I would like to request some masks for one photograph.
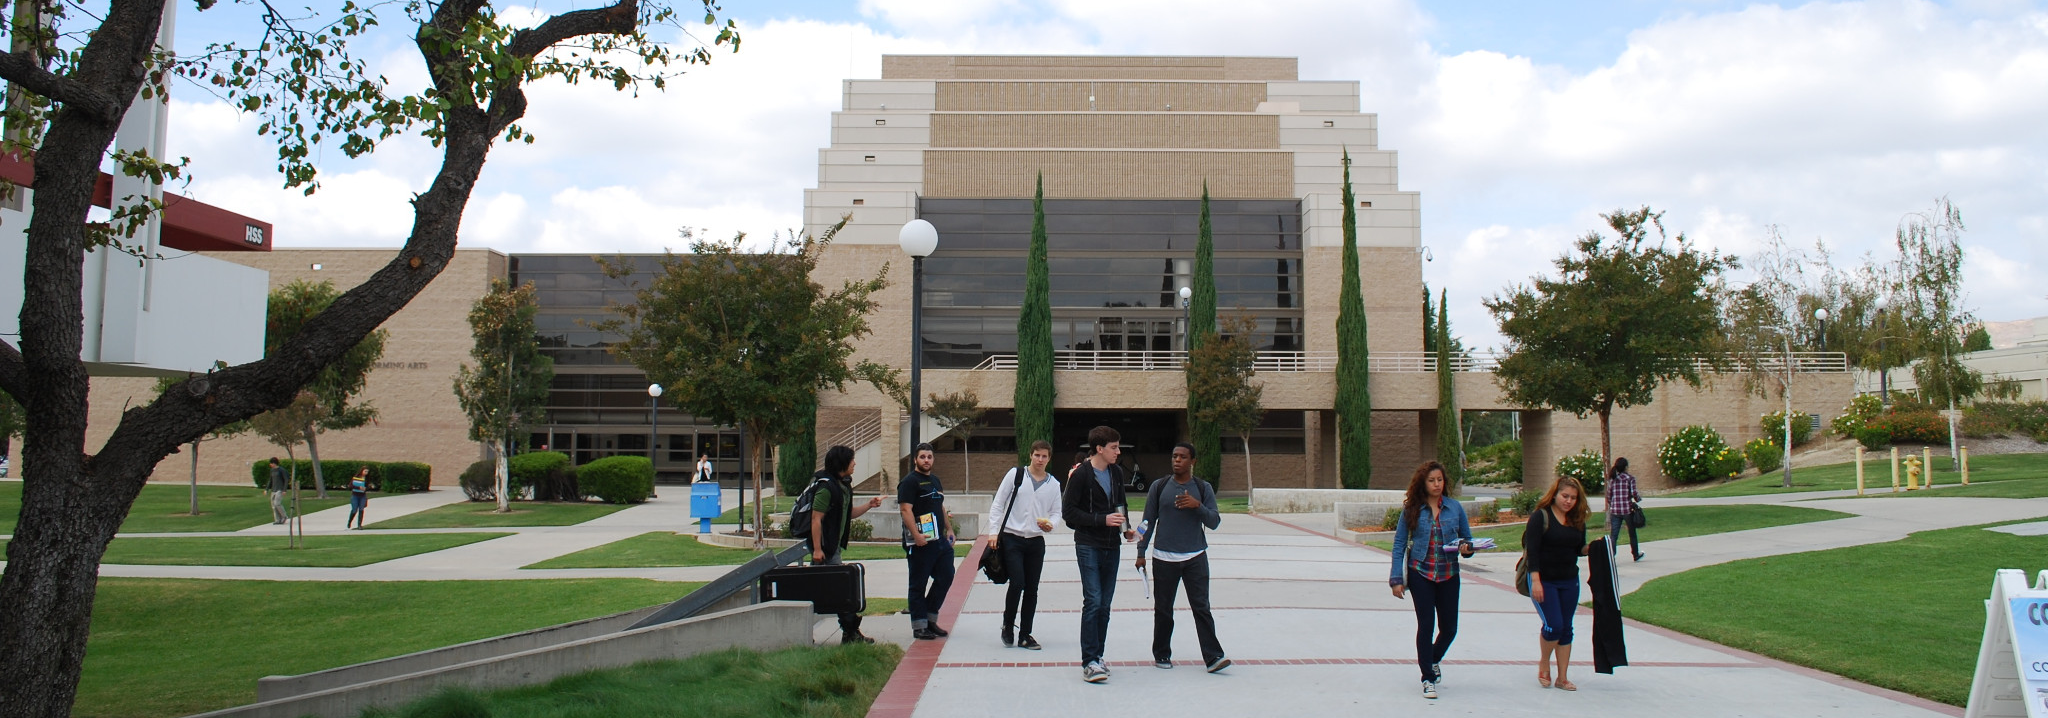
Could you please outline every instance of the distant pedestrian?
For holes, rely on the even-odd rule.
[[[1007,572],[1008,580],[1001,631],[1003,645],[1038,650],[1042,647],[1032,635],[1045,554],[1045,537],[1062,517],[1062,483],[1046,470],[1053,450],[1050,443],[1040,439],[1032,444],[1029,467],[1014,469],[1005,476],[991,502],[989,543],[986,550],[998,551]]]
[[[853,504],[850,477],[854,466],[855,452],[847,446],[835,445],[826,450],[823,469],[814,475],[814,483],[819,482],[818,491],[814,493],[810,532],[813,563],[817,565],[837,565],[842,563],[842,554],[850,539],[850,521],[881,505],[883,499],[877,495],[861,506]],[[875,642],[860,632],[861,616],[857,611],[837,614],[844,644],[867,643]]]
[[[1575,478],[1559,476],[1539,502],[1525,529],[1523,543],[1531,562],[1528,578],[1531,598],[1542,620],[1538,682],[1545,688],[1553,686],[1550,671],[1552,655],[1556,657],[1556,688],[1575,692],[1576,686],[1567,679],[1573,640],[1573,622],[1579,599],[1578,559],[1587,553],[1586,520],[1588,514],[1583,487]]]
[[[1080,633],[1083,680],[1092,683],[1105,683],[1110,673],[1103,660],[1120,554],[1119,534],[1123,541],[1135,541],[1136,535],[1130,524],[1126,505],[1125,478],[1117,460],[1120,450],[1120,434],[1108,426],[1096,426],[1086,435],[1090,451],[1088,459],[1074,467],[1063,488],[1063,517],[1073,531],[1083,599]]]
[[[1640,497],[1636,478],[1626,472],[1630,462],[1625,458],[1617,458],[1610,469],[1606,484],[1606,519],[1609,538],[1608,544],[1618,556],[1620,530],[1625,526],[1628,532],[1633,561],[1641,561],[1644,556],[1637,542],[1637,527],[1642,524],[1634,516],[1640,509]]]
[[[1443,464],[1431,460],[1421,465],[1410,480],[1395,533],[1390,584],[1395,598],[1410,594],[1417,621],[1416,648],[1424,698],[1435,699],[1442,677],[1440,663],[1456,635],[1461,581],[1458,558],[1472,556],[1470,524],[1461,502],[1446,496],[1447,481]],[[1455,551],[1444,548],[1456,545]]]
[[[273,511],[273,525],[285,524],[289,517],[285,504],[284,494],[289,488],[285,470],[281,467],[279,459],[272,457],[269,461],[269,482],[267,491]]]
[[[693,483],[707,483],[714,480],[714,467],[708,455],[700,455],[695,470],[693,477]]]
[[[369,467],[364,466],[349,480],[350,500],[350,512],[345,527],[351,526],[355,529],[360,530],[365,516],[368,497],[367,492],[367,483]]]
[[[915,639],[933,640],[950,635],[937,620],[955,574],[953,547],[955,532],[945,506],[943,488],[938,478],[931,473],[936,455],[930,443],[920,443],[914,449],[913,470],[904,476],[898,487],[898,500],[904,526],[903,536],[909,571],[907,602]]]
[[[1158,480],[1150,486],[1137,548],[1136,567],[1141,570],[1146,567],[1146,551],[1149,545],[1153,552],[1154,596],[1154,633],[1152,649],[1156,667],[1170,670],[1174,604],[1179,586],[1185,584],[1204,664],[1209,673],[1216,673],[1231,665],[1218,640],[1209,601],[1210,575],[1205,529],[1213,530],[1221,524],[1214,488],[1192,475],[1194,446],[1182,441],[1172,451],[1172,478]]]

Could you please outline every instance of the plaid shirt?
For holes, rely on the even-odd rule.
[[[1434,582],[1441,582],[1459,576],[1458,563],[1455,558],[1447,558],[1442,548],[1447,542],[1445,535],[1445,521],[1432,521],[1431,533],[1428,537],[1430,548],[1424,559],[1410,565],[1424,579]]]
[[[1611,515],[1626,515],[1634,512],[1640,504],[1640,498],[1635,477],[1625,472],[1617,472],[1606,488],[1606,500],[1607,512]]]

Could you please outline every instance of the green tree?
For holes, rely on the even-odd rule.
[[[1425,281],[1422,287],[1422,323],[1424,343],[1423,352],[1433,355],[1437,352],[1436,335],[1437,329],[1435,315],[1435,308],[1429,286]]]
[[[10,50],[0,54],[0,76],[12,93],[1,151],[34,156],[36,175],[22,244],[23,296],[19,335],[0,340],[0,388],[27,407],[22,502],[0,585],[0,713],[23,718],[61,718],[71,712],[91,625],[98,563],[154,467],[176,448],[222,425],[290,404],[299,391],[418,295],[451,262],[465,208],[498,141],[530,141],[518,123],[530,105],[523,89],[529,82],[599,80],[619,89],[664,85],[685,64],[709,61],[709,47],[736,46],[740,38],[729,22],[671,44],[650,37],[649,26],[718,21],[715,4],[683,15],[657,1],[630,0],[538,17],[526,10],[504,19],[485,2],[345,3],[316,10],[262,3],[196,2],[201,12],[240,14],[220,26],[250,29],[195,52],[171,54],[155,46],[168,5],[160,0],[112,0],[78,12],[55,0],[22,0]],[[95,250],[142,253],[132,232],[161,204],[124,198],[111,223],[94,213],[101,165],[158,182],[183,176],[183,167],[140,152],[110,150],[131,103],[164,100],[166,85],[178,76],[198,82],[258,119],[258,133],[274,141],[285,186],[313,190],[320,159],[362,156],[397,134],[417,134],[433,141],[440,163],[406,204],[415,219],[402,247],[380,268],[264,359],[194,377],[95,432],[104,442],[87,445],[89,376],[82,358],[85,254]],[[375,75],[354,50],[364,46],[380,58],[399,45],[418,49],[422,72],[399,75],[425,84],[408,86]]]
[[[1959,238],[1966,229],[1960,211],[1944,196],[1929,211],[1910,213],[1902,220],[1896,232],[1897,266],[1893,276],[1898,278],[1894,307],[1908,326],[1908,357],[1921,398],[1935,405],[1946,405],[1950,408],[1981,393],[1984,383],[1982,373],[1962,363],[1960,355],[1966,352],[1963,341],[1968,328],[1977,318],[1963,305],[1962,268],[1965,254]]]
[[[200,515],[197,480],[200,444],[205,441],[232,438],[251,431],[248,420],[241,420],[219,426],[203,436],[194,438],[189,442],[190,454],[189,514],[195,516]],[[156,394],[160,395],[178,383],[176,379],[165,377],[159,379],[156,385]]]
[[[1971,326],[1963,341],[1963,351],[1966,353],[1991,350],[1993,347],[1990,335],[1986,327],[1979,323]]]
[[[531,282],[514,287],[502,279],[492,279],[489,290],[475,301],[467,318],[472,330],[473,344],[469,354],[475,365],[459,364],[452,390],[470,423],[469,438],[489,445],[501,459],[509,459],[516,447],[525,448],[532,427],[546,422],[546,409],[553,378],[553,359],[541,353],[535,327],[537,289]],[[496,485],[498,512],[509,512],[509,467],[501,460]]]
[[[663,384],[676,406],[713,424],[741,426],[745,431],[754,485],[754,523],[761,527],[763,495],[760,472],[765,447],[788,441],[801,431],[803,409],[814,406],[818,391],[843,389],[850,381],[866,382],[900,399],[903,392],[896,370],[866,360],[853,362],[854,341],[870,333],[868,316],[878,305],[873,295],[888,286],[886,265],[873,277],[829,291],[809,278],[845,219],[819,237],[791,238],[758,255],[742,249],[744,234],[729,241],[696,241],[689,256],[666,255],[649,285],[635,290],[636,302],[612,306],[615,316],[593,326],[621,337],[609,349],[642,369],[652,381]],[[599,260],[607,274],[617,279],[633,272],[628,262]],[[765,535],[756,531],[756,548],[763,546]]]
[[[0,441],[6,441],[10,442],[20,437],[25,429],[25,414],[22,406],[9,394],[4,391],[0,391]],[[6,452],[0,452],[0,458],[4,458]]]
[[[1200,210],[1197,241],[1188,310],[1187,347],[1190,357],[1186,374],[1187,388],[1187,404],[1190,442],[1195,446],[1195,473],[1217,481],[1221,470],[1221,434],[1226,430],[1207,418],[1214,415],[1205,404],[1211,397],[1196,388],[1197,377],[1193,361],[1194,352],[1202,348],[1202,343],[1217,335],[1217,303],[1214,273],[1214,248],[1208,187],[1205,180]]]
[[[341,431],[360,427],[374,421],[378,415],[376,408],[368,403],[354,404],[353,400],[366,386],[368,375],[382,356],[389,330],[377,329],[369,333],[352,348],[322,369],[305,387],[319,399],[322,413],[303,427],[313,468],[317,498],[327,497],[317,446],[317,435],[329,431]],[[268,306],[266,332],[266,356],[275,355],[315,317],[322,313],[341,296],[331,282],[314,283],[296,280],[271,292]]]
[[[969,455],[968,442],[976,431],[982,426],[986,409],[981,406],[978,395],[970,389],[945,395],[930,394],[926,413],[949,432],[957,435],[963,455],[963,492],[971,492],[971,459]]]
[[[290,514],[293,518],[289,547],[298,548],[304,525],[299,520],[299,483],[296,477],[296,459],[294,447],[306,439],[305,426],[318,420],[325,410],[317,395],[310,391],[301,390],[291,403],[283,407],[264,412],[248,419],[249,429],[269,442],[285,449],[291,468],[289,485],[292,491]]]
[[[1358,489],[1369,488],[1371,476],[1371,407],[1369,365],[1368,325],[1362,294],[1358,251],[1356,245],[1356,201],[1350,182],[1348,148],[1343,155],[1342,269],[1337,326],[1338,351],[1335,406],[1338,440],[1340,478],[1344,487]]]
[[[1198,419],[1202,424],[1239,437],[1244,457],[1247,492],[1255,487],[1249,449],[1249,436],[1264,420],[1262,401],[1263,385],[1252,383],[1257,352],[1255,345],[1256,321],[1249,317],[1240,316],[1227,320],[1221,334],[1213,332],[1202,338],[1188,356],[1189,395],[1200,397]],[[1220,485],[1220,462],[1214,473],[1196,474]]]
[[[1019,463],[1029,463],[1029,446],[1036,440],[1053,440],[1053,418],[1055,394],[1047,254],[1047,236],[1043,202],[1043,173],[1038,176],[1034,199],[1034,220],[1027,263],[1026,285],[1017,326],[1018,356],[1013,399],[1015,431]]]
[[[1602,215],[1617,238],[1611,242],[1595,231],[1578,239],[1572,252],[1556,258],[1557,278],[1535,277],[1532,286],[1517,286],[1484,302],[1509,344],[1495,377],[1512,403],[1600,417],[1602,462],[1611,463],[1610,427],[1612,410],[1648,403],[1661,383],[1679,378],[1697,387],[1702,379],[1693,359],[1714,347],[1720,312],[1710,289],[1726,270],[1739,267],[1735,257],[1697,251],[1683,234],[1667,242],[1659,214],[1645,208]],[[1653,245],[1649,233],[1653,228],[1658,236]]]
[[[775,458],[776,475],[782,495],[794,497],[807,487],[818,468],[816,420],[817,408],[815,391],[807,403],[797,411],[797,418],[800,425],[791,437],[777,447]]]
[[[1436,324],[1427,334],[1434,337],[1438,396],[1437,417],[1437,460],[1445,466],[1447,484],[1446,495],[1450,495],[1450,490],[1464,481],[1464,453],[1461,416],[1455,393],[1453,370],[1454,358],[1448,320],[1447,290],[1441,290],[1439,308],[1434,313]]]

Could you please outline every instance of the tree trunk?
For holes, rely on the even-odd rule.
[[[1792,448],[1793,424],[1791,395],[1790,357],[1788,352],[1787,361],[1788,365],[1786,382],[1783,388],[1784,407],[1783,420],[1783,462],[1781,487],[1789,489],[1792,485]]]
[[[497,508],[496,513],[509,513],[510,490],[509,477],[509,461],[502,446],[493,444],[493,451],[495,455],[495,487]]]
[[[763,441],[757,440],[748,447],[748,453],[751,459],[749,474],[753,482],[754,499],[753,503],[754,535],[754,549],[759,550],[765,549],[766,545],[765,541],[766,535],[764,520],[765,516],[762,503],[763,497],[763,490],[760,473]],[[757,429],[755,436],[760,435]]]
[[[291,491],[291,496],[288,509],[288,520],[287,527],[289,548],[296,549],[301,547],[301,538],[303,534],[303,526],[302,519],[303,513],[300,498],[300,485],[296,478],[296,458],[291,446],[287,446],[287,459],[292,467],[289,476],[289,484]]]
[[[1249,451],[1249,433],[1240,433],[1246,472],[1247,494],[1248,510],[1250,510],[1250,498],[1254,489],[1252,474],[1252,466]]]
[[[304,431],[309,450],[309,456],[316,487],[316,499],[326,499],[323,471],[317,449],[316,429],[309,424]]]
[[[190,515],[196,516],[200,514],[197,490],[197,471],[199,460],[199,451],[200,441],[196,440],[191,443],[190,504]]]
[[[967,441],[967,437],[963,436],[960,441],[962,446],[963,454],[963,493],[971,493],[971,458],[968,450]]]
[[[1612,464],[1611,451],[1610,429],[1612,404],[1604,401],[1597,411],[1600,421],[1600,443],[1601,469],[1603,476]],[[1582,495],[1581,500],[1586,500]]]

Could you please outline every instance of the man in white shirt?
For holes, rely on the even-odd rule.
[[[1041,648],[1032,633],[1045,552],[1045,536],[1062,516],[1062,484],[1045,470],[1053,451],[1050,443],[1040,439],[1032,444],[1029,467],[1013,469],[999,486],[991,504],[989,540],[986,549],[1000,553],[1009,577],[1001,634],[1004,645],[1036,650]]]

